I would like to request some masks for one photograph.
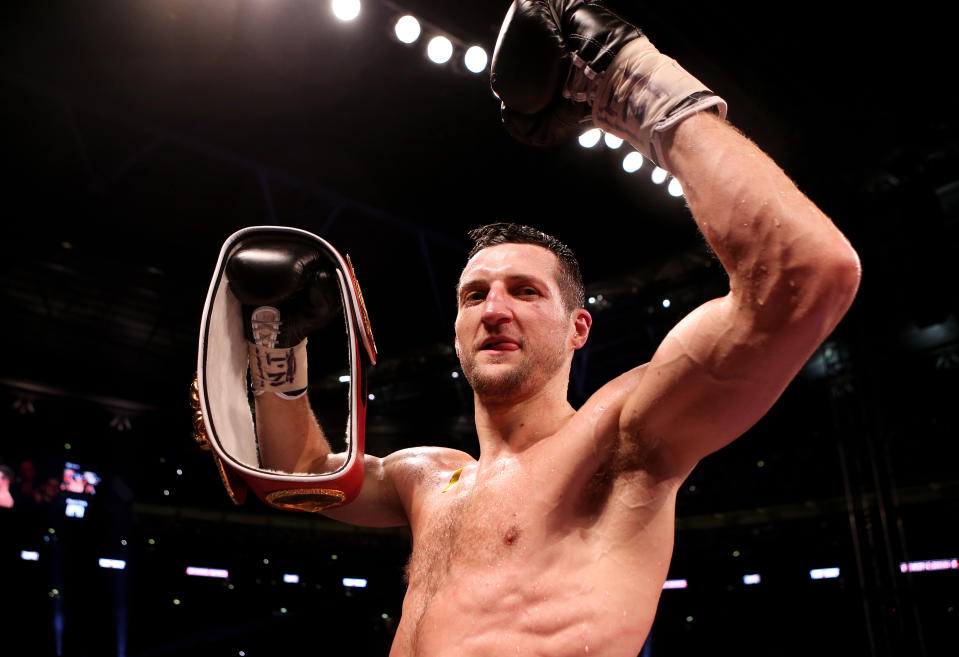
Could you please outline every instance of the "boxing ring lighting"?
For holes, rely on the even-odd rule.
[[[116,569],[121,570],[125,569],[126,561],[117,559],[103,558],[99,558],[98,563],[101,568],[110,569]]]
[[[361,8],[361,4],[359,0],[332,0],[331,5],[332,10],[335,17],[340,20],[346,22],[354,20],[359,15]]]
[[[22,550],[20,555],[22,560],[27,561],[39,561],[39,552],[35,551]]]
[[[840,574],[840,569],[836,567],[813,569],[809,571],[810,578],[815,580],[822,579],[829,579],[838,578]]]
[[[622,163],[623,170],[628,173],[633,173],[637,171],[642,167],[644,160],[643,156],[638,151],[632,151],[625,156]]]
[[[435,64],[446,64],[456,52],[464,52],[461,66],[471,73],[478,74],[488,69],[489,57],[485,49],[480,46],[474,45],[467,48],[461,39],[438,34],[427,43],[426,55]],[[410,14],[403,14],[396,19],[393,30],[395,36],[401,43],[409,45],[418,41],[424,30],[421,20]],[[607,147],[612,150],[617,150],[622,147],[624,139],[596,128],[581,134],[578,141],[583,148],[593,148],[602,139]],[[362,10],[360,0],[331,0],[331,7],[334,14],[339,20],[346,22],[354,20]],[[624,156],[622,167],[626,173],[634,173],[642,167],[644,158],[640,153],[633,151]],[[673,197],[683,197],[682,185],[674,178],[670,178],[667,188],[668,194]],[[657,166],[652,173],[652,182],[658,185],[664,183],[669,177],[669,173]],[[436,33],[442,30],[436,26],[426,24],[427,30]],[[453,68],[461,70],[459,65]]]
[[[435,63],[440,64],[446,63],[452,57],[453,51],[453,46],[451,41],[445,36],[439,35],[430,40],[427,47],[427,55],[429,59]]]
[[[683,192],[681,184],[676,178],[672,178],[668,185],[667,190],[670,195],[674,197],[679,197],[683,195]]]
[[[404,15],[398,19],[394,27],[394,33],[399,41],[406,44],[412,44],[418,39],[421,33],[421,27],[419,22],[413,15]]]
[[[295,574],[283,574],[283,583],[299,583],[300,579],[299,575]]]
[[[669,589],[684,589],[688,587],[688,583],[686,579],[672,579],[674,580],[667,579],[664,583],[662,587],[664,590]]]
[[[743,583],[746,585],[750,585],[759,584],[761,581],[761,576],[758,574],[747,574],[743,576]]]
[[[368,580],[360,578],[343,578],[342,583],[344,587],[353,588],[363,588],[367,587]]]
[[[604,141],[607,147],[613,150],[615,150],[621,147],[623,143],[623,139],[614,135],[610,133],[604,133]]]
[[[486,52],[482,47],[474,45],[467,50],[464,56],[464,63],[467,69],[472,72],[478,74],[483,72],[486,68],[488,61],[488,56]]]
[[[578,139],[580,145],[585,148],[591,148],[597,145],[602,137],[602,131],[596,127],[581,134]]]

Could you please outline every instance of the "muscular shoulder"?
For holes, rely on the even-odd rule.
[[[405,504],[409,504],[418,489],[447,481],[455,471],[476,461],[468,454],[458,450],[440,447],[417,447],[396,451],[383,459],[383,464]]]
[[[627,399],[638,387],[645,374],[648,363],[647,363],[630,370],[615,378],[596,391],[580,409],[578,415],[594,416],[603,415],[617,422],[620,414]]]

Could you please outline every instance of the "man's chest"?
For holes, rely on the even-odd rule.
[[[497,472],[480,476],[468,469],[457,478],[425,493],[412,520],[414,548],[408,572],[411,584],[417,580],[432,581],[448,572],[454,567],[464,570],[494,567],[503,568],[514,562],[531,566],[531,559],[548,559],[551,552],[558,549],[570,532],[579,535],[577,545],[585,549],[584,538],[588,538],[587,525],[594,527],[605,511],[602,476],[577,484],[548,461],[534,465],[507,463]]]

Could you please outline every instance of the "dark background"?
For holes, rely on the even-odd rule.
[[[381,358],[370,379],[369,451],[380,455],[414,444],[440,444],[476,453],[470,397],[452,352],[453,287],[467,250],[466,230],[503,218],[534,224],[569,243],[581,259],[595,322],[592,339],[574,363],[570,397],[578,404],[602,383],[648,358],[668,329],[694,306],[725,292],[725,277],[706,250],[682,202],[649,181],[650,164],[630,177],[619,166],[625,151],[567,145],[542,151],[511,142],[501,126],[487,77],[425,60],[422,42],[409,48],[390,37],[398,6],[369,0],[354,23],[335,22],[326,3],[297,0],[7,2],[0,5],[0,152],[3,158],[2,365],[0,369],[0,461],[16,469],[32,461],[41,483],[70,460],[99,471],[104,480],[84,519],[64,518],[64,495],[2,510],[3,638],[16,655],[270,655],[304,648],[322,652],[352,642],[355,654],[385,655],[399,614],[409,542],[404,532],[359,530],[316,517],[269,510],[255,499],[236,509],[221,488],[211,458],[192,441],[189,398],[203,300],[220,244],[237,228],[260,224],[292,225],[320,234],[352,257],[364,289]],[[655,656],[734,651],[744,655],[947,655],[957,642],[957,571],[902,573],[901,561],[957,558],[957,241],[959,200],[954,33],[939,9],[920,3],[868,13],[822,2],[760,8],[748,3],[659,5],[619,0],[612,4],[730,104],[728,119],[765,149],[850,238],[863,260],[864,282],[852,310],[768,415],[735,444],[704,460],[678,497],[676,551],[669,576],[688,579],[688,589],[665,591],[647,651]],[[410,0],[401,6],[464,43],[492,48],[507,2]],[[229,580],[187,578],[187,565],[229,569]],[[811,581],[810,568],[840,566],[838,579]],[[98,556],[127,560],[124,571],[97,568]],[[343,589],[344,575],[369,578],[364,590]],[[745,573],[761,573],[760,585],[744,586]],[[38,562],[20,560],[20,550],[39,551]],[[287,572],[301,574],[300,585],[281,582]]]

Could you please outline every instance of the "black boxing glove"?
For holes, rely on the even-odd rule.
[[[659,140],[661,133],[692,113],[714,106],[724,118],[726,103],[668,57],[661,54],[638,29],[596,1],[585,0],[516,0],[509,10],[501,28],[493,56],[491,85],[502,102],[502,119],[509,133],[520,141],[541,147],[560,143],[590,124],[628,139],[642,154],[657,162],[661,160]]]
[[[313,246],[292,237],[259,236],[244,240],[231,255],[226,264],[226,273],[231,291],[241,304],[245,335],[250,345],[250,371],[254,394],[259,395],[268,390],[286,398],[295,398],[305,393],[308,381],[306,352],[307,336],[327,326],[342,310],[342,302],[332,262]]]
[[[495,45],[491,69],[492,90],[502,100],[502,116],[505,127],[518,140],[537,146],[555,145],[567,139],[589,121],[591,110],[585,90],[573,70],[578,69],[588,81],[606,70],[623,45],[641,36],[642,32],[600,5],[582,0],[516,0],[508,10]]]

